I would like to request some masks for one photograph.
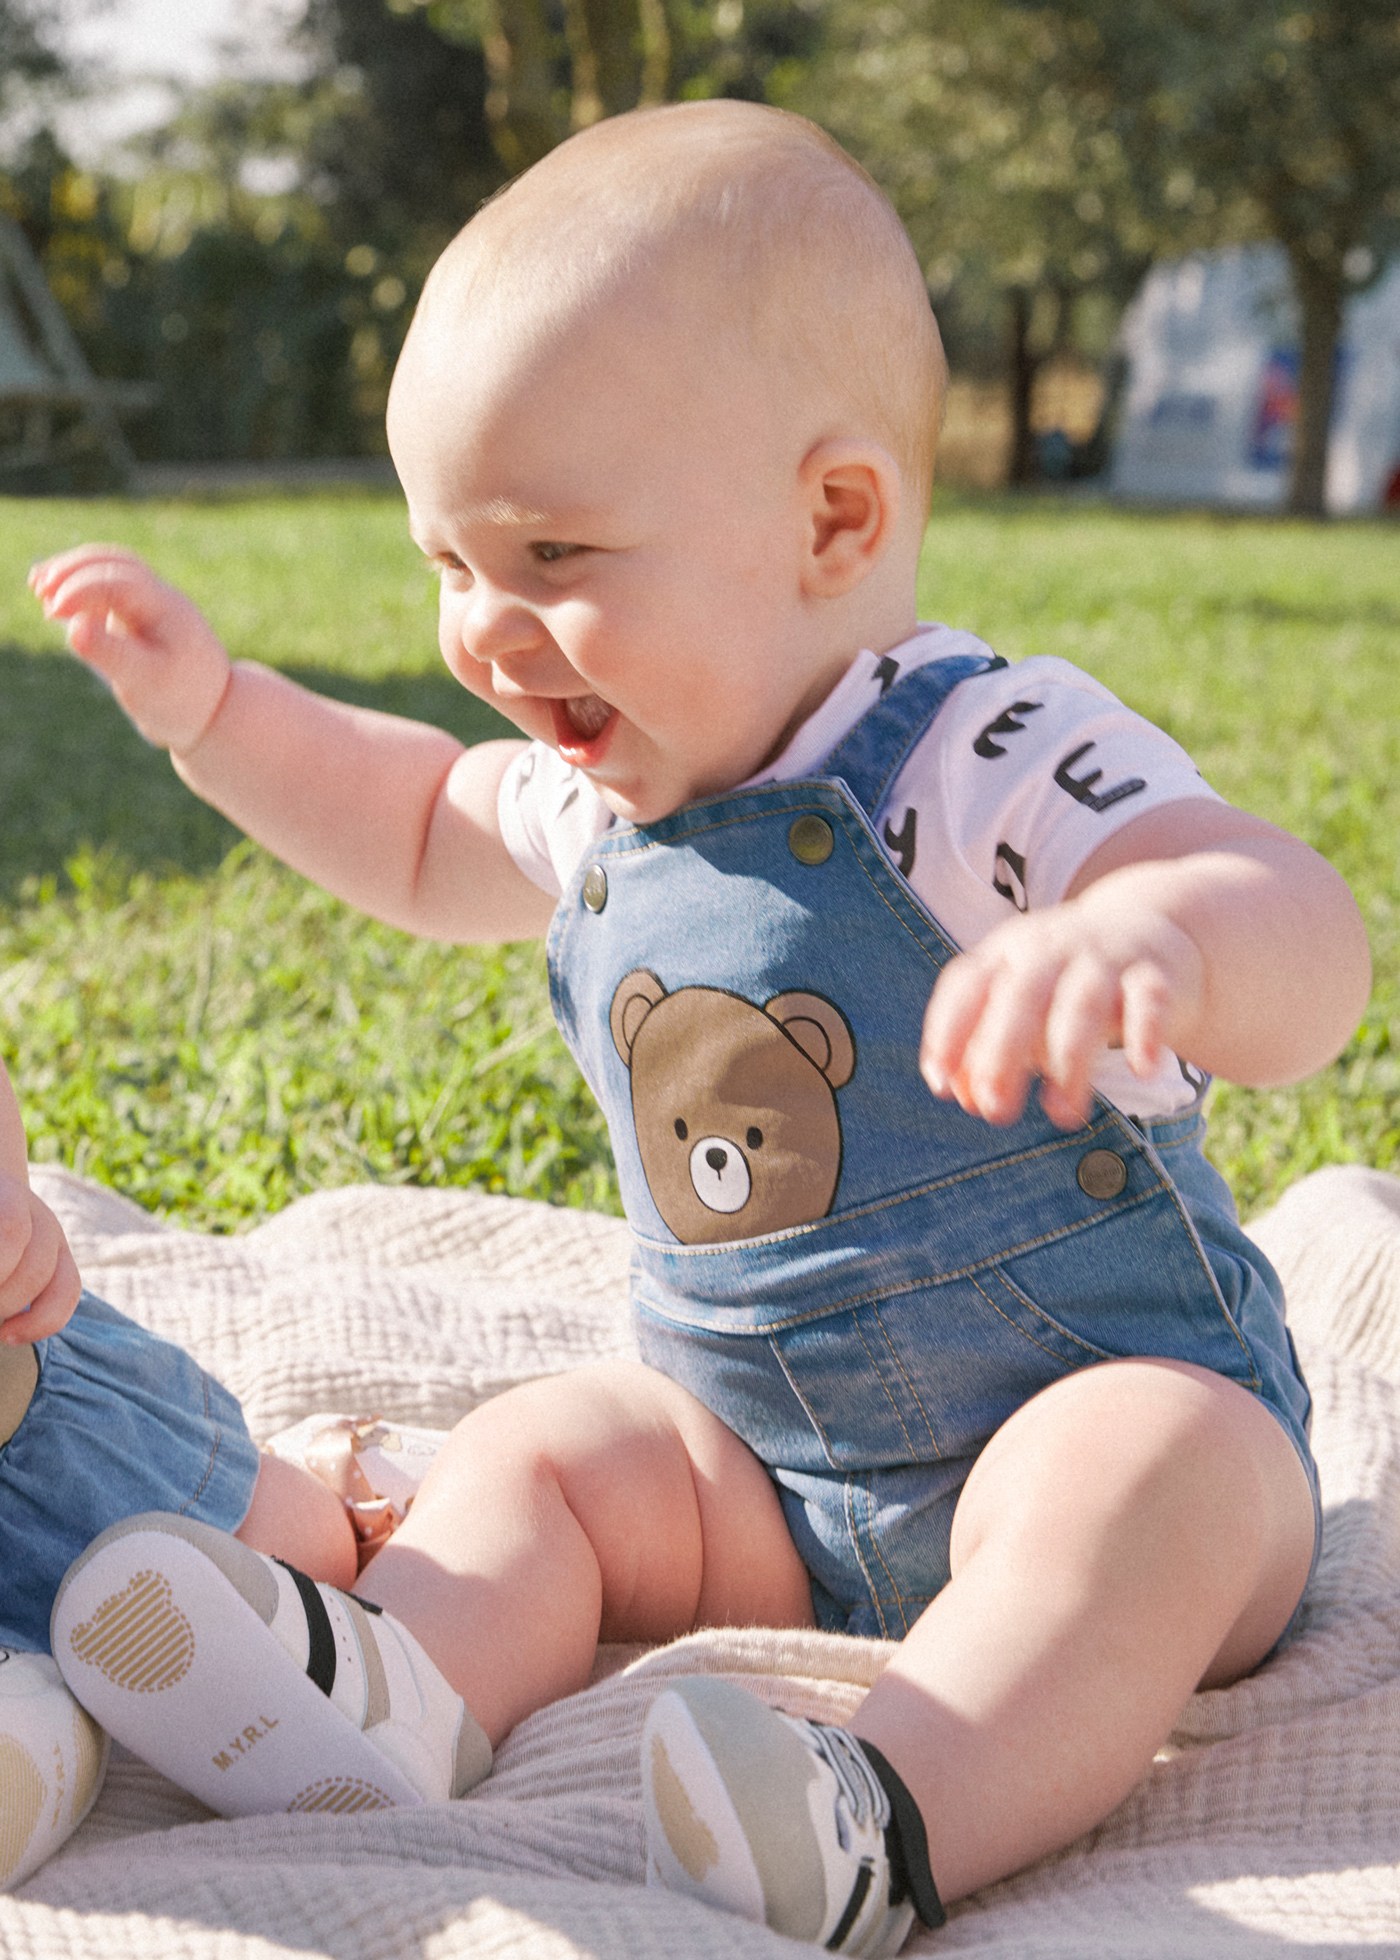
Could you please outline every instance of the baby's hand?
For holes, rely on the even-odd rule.
[[[138,730],[153,744],[178,752],[190,750],[206,732],[224,696],[230,669],[229,657],[201,613],[187,597],[162,581],[135,555],[115,545],[84,545],[33,566],[28,580],[48,617],[66,621],[70,647],[105,680]]]
[[[68,1321],[78,1300],[81,1284],[74,1259],[58,1220],[22,1179],[0,1173],[0,1341],[7,1345],[36,1341],[57,1331]]]
[[[1022,1113],[1033,1077],[1040,1076],[1044,1111],[1060,1128],[1075,1129],[1087,1119],[1091,1104],[1090,1076],[1106,1045],[1120,1045],[1137,1076],[1151,1076],[1172,1044],[1173,1031],[1193,1022],[1201,1001],[1205,973],[1199,949],[1187,933],[1163,915],[1125,901],[1120,887],[1105,884],[1062,904],[1011,919],[946,967],[936,986],[925,1019],[919,1065],[934,1094],[954,1097],[965,1110],[996,1124],[1011,1123]]]

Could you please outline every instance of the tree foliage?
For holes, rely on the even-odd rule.
[[[1225,0],[1055,0],[1091,38],[1110,83],[1111,124],[1142,178],[1153,176],[1186,199],[1206,190],[1230,213],[1234,228],[1278,242],[1288,255],[1302,326],[1300,407],[1289,504],[1300,513],[1322,512],[1327,443],[1343,304],[1348,292],[1379,269],[1381,252],[1400,232],[1400,15],[1393,0],[1251,0],[1247,8]]]
[[[0,0],[0,110],[9,107],[8,99],[19,85],[54,78],[62,72],[62,64],[52,41],[53,24],[51,10],[39,0]]]
[[[1009,374],[1014,438],[1006,472],[1013,483],[1035,475],[1031,414],[1036,373],[1046,358],[1073,345],[1091,308],[1110,320],[1140,278],[1161,236],[1154,198],[1145,197],[1114,124],[1110,96],[1098,73],[1093,32],[1046,7],[974,0],[888,0],[874,8],[846,0],[832,0],[826,12],[827,42],[816,60],[788,77],[781,98],[813,115],[848,145],[892,197],[918,250],[955,362]]]

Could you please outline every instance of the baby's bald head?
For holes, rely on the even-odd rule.
[[[653,297],[673,320],[681,309],[710,340],[717,365],[746,353],[770,370],[773,389],[802,409],[802,440],[827,435],[863,436],[883,444],[899,464],[909,516],[926,509],[946,368],[920,269],[899,220],[879,189],[829,137],[804,119],[748,103],[715,101],[638,112],[604,121],[568,140],[486,205],[450,245],[430,275],[396,386],[419,367],[440,372],[465,321],[526,357],[546,357],[614,310],[635,321]]]

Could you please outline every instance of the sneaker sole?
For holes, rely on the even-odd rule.
[[[112,1528],[95,1541],[64,1577],[53,1611],[54,1658],[77,1699],[112,1736],[216,1812],[229,1816],[300,1810],[345,1812],[422,1804],[422,1797],[400,1771],[334,1706],[284,1649],[253,1601],[267,1602],[270,1576],[261,1558],[232,1537],[210,1533],[202,1543],[182,1534],[179,1520],[163,1518],[158,1528],[138,1518]]]
[[[689,1682],[685,1691],[663,1691],[649,1709],[642,1736],[642,1763],[647,1845],[648,1882],[704,1900],[762,1925],[767,1917],[765,1886],[747,1829],[734,1800],[734,1783],[744,1781],[747,1765],[735,1765],[709,1724],[702,1728],[690,1699],[695,1698],[706,1711],[733,1693],[722,1683],[704,1682],[699,1695]],[[752,1724],[752,1707],[741,1704],[742,1714]]]
[[[35,1655],[9,1655],[9,1664],[52,1674],[52,1682],[12,1699],[0,1700],[0,1890],[21,1882],[49,1858],[82,1823],[101,1789],[108,1753],[107,1738],[77,1704],[46,1657]]]

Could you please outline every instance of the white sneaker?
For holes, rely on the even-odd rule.
[[[714,1677],[685,1678],[659,1695],[648,1714],[642,1740],[648,1882],[685,1893],[803,1941],[870,1960],[898,1953],[917,1917],[904,1879],[905,1861],[887,1791],[858,1740],[845,1730],[779,1714],[745,1690]],[[930,1924],[942,1921],[931,1882]]]
[[[214,1527],[169,1514],[147,1513],[111,1526],[75,1561],[60,1586],[51,1621],[55,1659],[73,1693],[113,1736],[214,1810],[229,1816],[295,1810],[352,1811],[447,1800],[463,1794],[488,1772],[492,1756],[486,1736],[416,1640],[391,1615],[252,1550]]]
[[[21,1883],[67,1840],[86,1816],[101,1789],[108,1756],[108,1739],[77,1703],[49,1656],[0,1647],[0,1890]]]

